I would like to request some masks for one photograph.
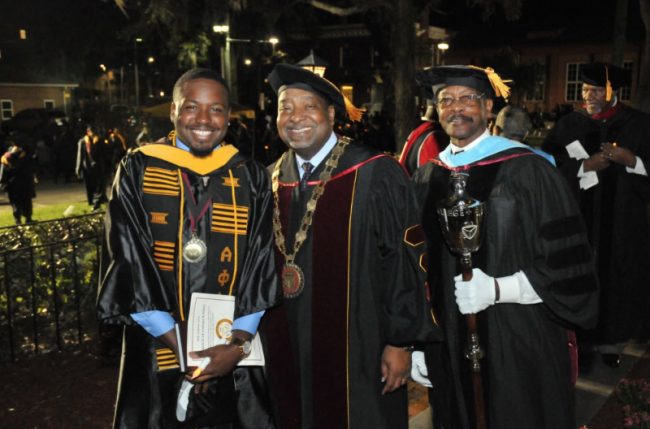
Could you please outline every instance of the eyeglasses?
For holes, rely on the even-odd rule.
[[[466,107],[470,107],[475,106],[478,102],[478,100],[482,99],[486,94],[466,94],[468,95],[463,95],[458,98],[450,97],[443,97],[438,99],[436,103],[439,107],[447,108],[452,106],[457,100],[460,105]]]

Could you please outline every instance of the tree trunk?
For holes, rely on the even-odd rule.
[[[613,43],[612,64],[618,66],[623,66],[626,37],[627,21],[629,0],[617,0],[616,5],[616,10],[614,26]]]
[[[641,17],[645,27],[645,38],[640,67],[639,79],[634,98],[635,106],[641,110],[650,113],[650,0],[639,0]]]
[[[414,19],[414,7],[411,0],[397,0],[395,4],[395,15],[392,21],[392,29],[393,77],[395,108],[394,117],[396,149],[400,153],[407,137],[414,126],[416,112],[414,83],[413,79],[414,73],[414,48],[415,44]]]

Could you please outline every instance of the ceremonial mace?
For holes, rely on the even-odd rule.
[[[481,225],[483,217],[485,204],[468,195],[465,191],[468,173],[452,172],[450,176],[450,194],[438,203],[437,212],[444,238],[452,253],[459,254],[463,281],[468,281],[472,279],[472,265],[471,254],[479,249],[481,238]],[[486,429],[484,401],[480,359],[484,357],[484,353],[479,343],[476,314],[465,315],[468,335],[468,344],[464,355],[470,362],[474,395],[474,406],[477,429]]]

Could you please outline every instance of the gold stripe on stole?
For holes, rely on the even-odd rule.
[[[232,200],[232,204],[234,212],[234,220],[235,218],[233,235],[234,247],[234,265],[233,270],[232,279],[229,291],[229,295],[233,295],[233,290],[237,276],[238,262],[238,237],[237,206],[235,190],[235,186],[236,182],[234,179],[231,168],[227,171],[229,172]]]
[[[182,258],[183,238],[184,210],[185,203],[184,194],[184,186],[179,186],[180,193],[179,206],[180,206],[179,211],[178,237],[179,249],[177,257],[178,258],[177,263],[178,268],[177,272],[178,296],[179,314],[181,321],[185,321],[185,316],[183,304],[184,304],[183,297],[183,262]],[[177,169],[177,180],[182,183],[181,169]]]
[[[153,257],[158,266],[161,271],[173,271],[174,257],[174,252],[175,248],[174,243],[170,242],[155,240],[153,246]]]
[[[158,264],[158,268],[162,271],[174,271],[174,248],[164,247],[159,243],[172,244],[174,243],[167,243],[159,241],[155,241],[153,247],[153,260]]]
[[[167,348],[161,348],[155,350],[157,366],[158,366],[158,371],[163,371],[178,368],[179,366],[175,353],[171,349]]]
[[[211,228],[211,232],[220,232],[226,234],[246,235],[249,213],[249,207],[243,206],[237,206],[236,203],[230,204],[218,203],[214,203],[212,207],[213,209],[212,213]],[[230,186],[233,188],[237,186]]]
[[[169,196],[178,196],[180,192],[180,184],[177,171],[164,169],[165,168],[146,166],[143,179],[143,192],[147,194]]]

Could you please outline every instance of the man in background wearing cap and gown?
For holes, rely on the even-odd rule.
[[[411,359],[410,346],[440,337],[426,298],[424,262],[424,238],[418,223],[414,196],[406,174],[392,157],[338,136],[332,131],[336,112],[347,112],[354,121],[361,115],[332,83],[300,67],[279,63],[267,79],[278,96],[277,132],[290,149],[271,167],[275,202],[274,229],[279,267],[285,300],[282,306],[267,312],[261,326],[267,342],[267,374],[280,428],[338,428],[398,429],[408,427],[407,392],[405,384],[410,371]]]
[[[590,240],[595,252],[601,289],[599,322],[595,331],[584,333],[584,339],[597,344],[604,363],[616,368],[620,363],[620,354],[626,342],[631,338],[648,339],[650,332],[650,296],[648,292],[647,257],[650,252],[650,231],[646,209],[650,196],[650,180],[647,173],[650,162],[650,115],[624,105],[618,97],[618,89],[630,84],[630,71],[604,63],[594,63],[581,66],[582,92],[584,110],[574,111],[558,121],[545,140],[543,148],[555,156],[559,168],[569,182],[586,221]],[[590,352],[585,348],[585,358]]]
[[[575,429],[575,423],[567,326],[591,327],[596,321],[597,288],[590,249],[578,208],[565,181],[549,159],[518,142],[488,134],[487,122],[495,97],[507,97],[509,89],[493,70],[467,66],[442,66],[428,69],[418,75],[419,80],[432,86],[441,123],[451,143],[435,160],[421,167],[413,177],[423,213],[421,220],[428,240],[429,281],[434,309],[446,334],[446,344],[430,344],[426,349],[427,367],[433,387],[429,392],[436,428],[464,429],[473,427],[474,413],[470,363],[464,356],[467,340],[464,314],[477,314],[479,338],[486,356],[481,360],[487,428]],[[436,212],[437,204],[448,196],[451,172],[466,173],[466,193],[485,204],[481,233],[483,237],[481,248],[473,255],[473,278],[464,282],[459,274],[458,255],[451,253],[444,240]]]
[[[440,151],[447,146],[449,139],[441,128],[439,123],[435,118],[435,104],[432,98],[430,87],[426,92],[429,97],[427,100],[427,108],[425,113],[421,118],[423,122],[409,134],[399,158],[399,161],[411,176],[416,169],[430,160],[436,158]]]

